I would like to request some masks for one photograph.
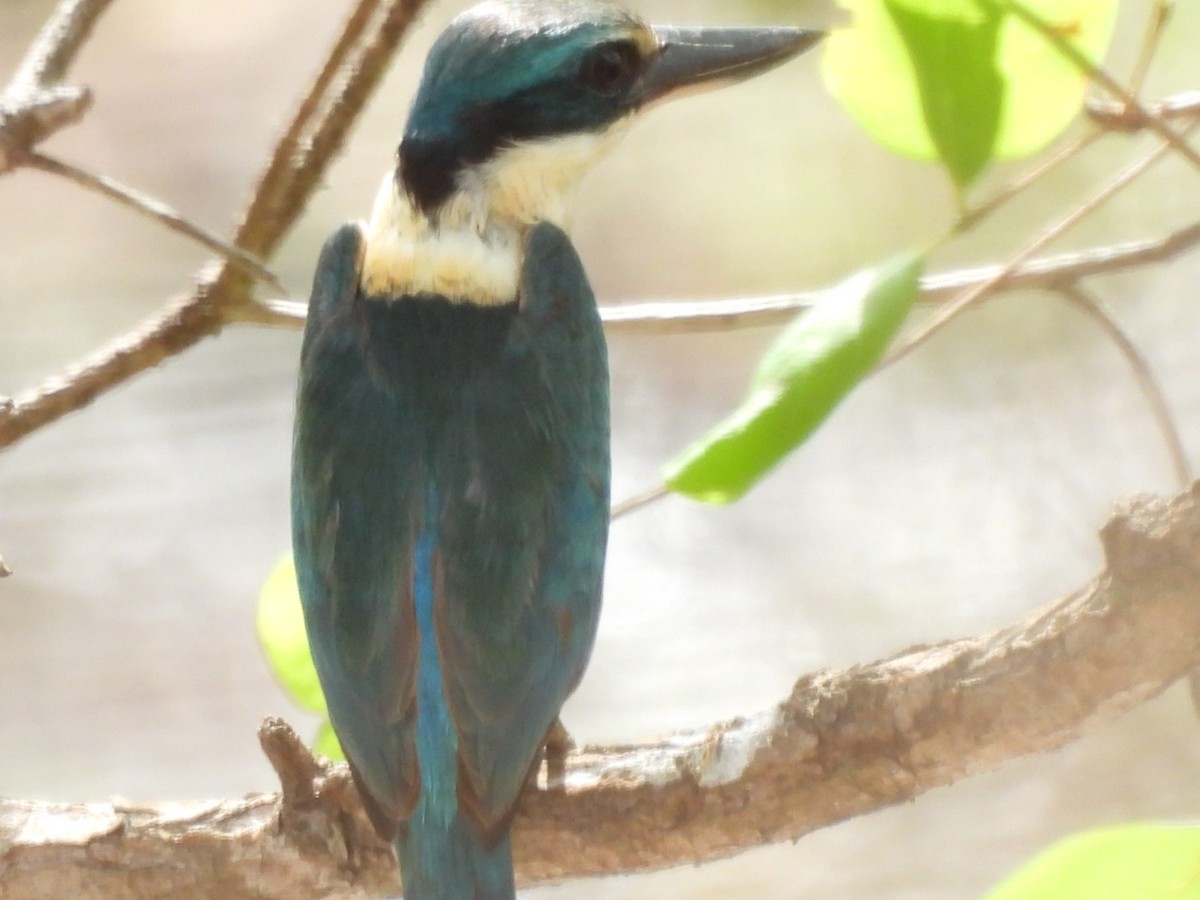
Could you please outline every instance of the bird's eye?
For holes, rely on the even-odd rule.
[[[638,58],[637,50],[631,42],[616,42],[601,46],[589,54],[583,62],[581,73],[582,80],[591,88],[602,93],[612,93],[625,84],[636,69]]]

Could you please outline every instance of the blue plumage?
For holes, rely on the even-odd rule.
[[[408,900],[505,900],[514,896],[509,827],[515,804],[560,708],[583,674],[598,625],[609,503],[609,418],[607,358],[599,314],[579,258],[560,226],[565,193],[618,125],[645,103],[695,81],[751,74],[804,49],[816,35],[790,30],[655,30],[611,6],[587,1],[487,2],[456,19],[433,49],[398,155],[368,226],[344,225],[328,239],[317,266],[302,351],[293,455],[292,506],[294,552],[308,635],[332,720],[373,823],[395,846]]]
[[[304,347],[295,450],[293,495],[296,557],[312,648],[334,723],[378,827],[396,836],[409,897],[502,897],[511,895],[511,865],[505,833],[513,805],[547,730],[587,662],[598,618],[609,495],[607,372],[602,329],[581,267],[563,232],[545,223],[529,233],[520,302],[484,309],[427,296],[381,301],[361,296],[352,277],[361,238],[352,226],[333,235],[321,260]],[[467,890],[473,865],[480,883]],[[455,888],[450,871],[468,879]]]

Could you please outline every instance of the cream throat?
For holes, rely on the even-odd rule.
[[[525,233],[534,223],[546,221],[567,228],[571,201],[580,178],[626,129],[624,120],[602,132],[571,135],[519,144],[505,149],[486,162],[466,168],[457,175],[455,191],[431,217],[417,208],[407,195],[394,172],[388,174],[378,192],[370,220],[365,229],[366,244],[360,277],[364,295],[383,299],[415,294],[437,294],[453,301],[492,305],[510,302],[517,298]]]

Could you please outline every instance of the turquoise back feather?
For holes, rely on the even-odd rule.
[[[293,508],[295,554],[310,641],[334,724],[377,828],[395,839],[407,896],[416,900],[511,897],[513,893],[508,831],[513,809],[546,733],[586,666],[598,620],[609,501],[609,418],[606,350],[597,310],[577,255],[560,229],[543,223],[527,238],[520,294],[512,304],[484,309],[435,297],[366,298],[360,295],[354,270],[362,238],[351,225],[334,234],[321,255],[305,337],[294,449]]]

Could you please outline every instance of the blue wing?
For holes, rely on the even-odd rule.
[[[598,621],[609,510],[609,392],[606,348],[596,304],[579,259],[565,234],[551,224],[534,227],[526,241],[518,309],[495,377],[475,393],[455,452],[443,455],[441,482],[458,487],[441,511],[435,623],[449,709],[459,741],[459,803],[485,834],[503,828],[547,731],[580,678],[590,653]]]
[[[528,236],[518,303],[487,309],[434,297],[364,298],[357,285],[362,238],[355,226],[345,226],[330,238],[318,264],[303,348],[293,460],[293,525],[296,562],[309,637],[333,721],[375,823],[384,835],[394,833],[421,803],[423,822],[464,813],[486,844],[498,840],[546,732],[584,670],[597,626],[609,500],[609,423],[607,359],[599,317],[579,259],[561,230],[540,224]]]
[[[405,400],[373,367],[364,332],[357,277],[363,239],[356,225],[345,225],[332,235],[322,251],[314,281],[303,345],[293,453],[292,504],[294,555],[310,644],[334,725],[352,766],[373,822],[386,835],[409,815],[417,799],[419,779],[415,742],[417,651],[415,645],[412,553],[423,495],[418,483],[419,436],[406,430]],[[381,463],[390,457],[401,462],[381,474]]]

